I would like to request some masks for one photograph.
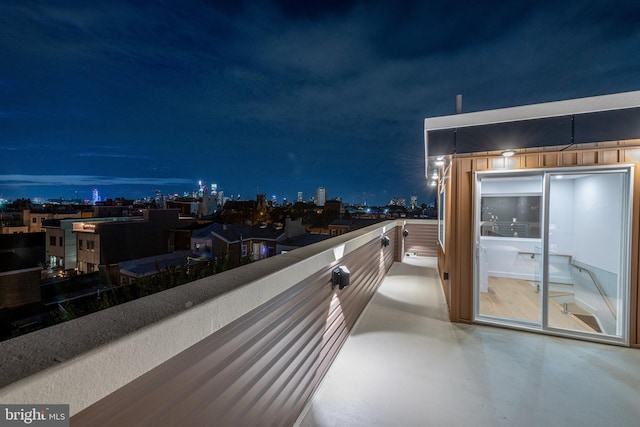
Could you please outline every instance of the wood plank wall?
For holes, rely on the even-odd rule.
[[[404,227],[409,233],[404,242],[405,249],[405,253],[414,253],[419,256],[423,256],[436,257],[438,254],[438,244],[437,223],[420,224],[412,223],[407,223]]]
[[[396,257],[399,241],[397,227],[386,233],[391,243],[385,249],[377,238],[310,277],[306,278],[286,292],[266,303],[144,375],[72,417],[70,425],[83,426],[173,425],[206,426],[212,425],[227,426],[257,425],[288,426],[293,424],[319,384],[356,321],[384,278]],[[345,265],[350,271],[351,285],[341,291],[331,287],[331,271],[338,265]]]
[[[640,286],[639,274],[640,258],[640,168],[637,164],[640,160],[640,140],[608,142],[586,145],[584,149],[568,151],[550,151],[546,149],[532,149],[507,159],[493,153],[481,153],[452,159],[449,176],[445,177],[447,182],[445,252],[439,249],[439,269],[450,310],[450,317],[453,322],[473,323],[473,204],[474,190],[473,186],[474,172],[496,169],[504,169],[507,161],[510,169],[546,168],[622,164],[635,164],[634,173],[634,188],[632,204],[630,304],[630,346],[640,348],[640,306],[639,302]],[[449,273],[449,280],[445,281],[443,276],[445,271]]]

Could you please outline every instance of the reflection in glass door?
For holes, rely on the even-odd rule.
[[[476,314],[512,323],[527,325],[539,328],[542,322],[542,305],[541,290],[542,278],[541,235],[542,201],[542,173],[537,175],[495,176],[481,177],[480,193],[479,226],[480,234],[477,238],[477,266],[478,288]]]
[[[626,282],[624,272],[626,268],[627,204],[627,171],[613,171],[606,173],[555,173],[549,175],[548,252],[547,327],[582,333],[607,335],[622,338],[624,329]]]
[[[629,199],[632,168],[587,168],[557,169],[546,171],[486,172],[476,174],[475,228],[476,232],[474,305],[476,321],[502,324],[612,342],[627,342],[629,256]]]

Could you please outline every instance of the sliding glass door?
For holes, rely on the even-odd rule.
[[[632,169],[628,168],[606,168],[602,167],[509,172],[489,172],[476,174],[476,195],[475,320],[598,340],[626,343],[627,339],[629,260],[629,198]]]
[[[542,280],[541,234],[543,178],[542,174],[521,175],[495,174],[481,177],[479,205],[476,210],[478,215],[477,268],[478,314],[512,323],[540,328],[542,324],[542,300],[540,291]]]
[[[547,257],[549,266],[547,300],[547,326],[552,328],[581,333],[592,333],[622,338],[625,330],[626,304],[627,237],[629,233],[628,220],[628,172],[615,170],[599,173],[594,171],[587,173],[550,173],[548,177],[549,210],[548,215],[548,244]]]

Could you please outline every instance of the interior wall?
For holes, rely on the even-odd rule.
[[[622,178],[621,174],[603,174],[575,180],[574,223],[575,259],[589,265],[617,274],[621,251],[622,204],[621,190]]]
[[[509,195],[538,195],[542,193],[542,188],[540,179],[537,176],[536,179],[518,179],[514,180],[506,178],[495,178],[483,179],[482,186],[482,195],[496,195],[500,194]]]
[[[551,253],[563,255],[573,255],[575,250],[574,245],[574,240],[575,218],[574,207],[576,203],[575,198],[574,184],[575,180],[553,180],[549,197],[549,249]]]
[[[497,237],[489,237],[485,236],[481,238],[481,247],[484,253],[481,256],[481,263],[483,258],[486,259],[486,271],[488,276],[503,277],[526,280],[539,280],[539,275],[541,274],[540,257],[530,255],[541,252],[541,239],[529,239]]]

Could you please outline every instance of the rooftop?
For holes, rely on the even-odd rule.
[[[406,257],[403,263],[395,263],[361,316],[328,372],[313,399],[296,423],[299,427],[350,426],[604,426],[637,426],[640,415],[640,351],[632,349],[493,327],[450,323],[434,257]]]

